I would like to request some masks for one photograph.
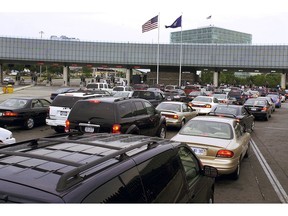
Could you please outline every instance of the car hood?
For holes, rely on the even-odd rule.
[[[217,138],[202,137],[198,136],[194,136],[182,135],[178,134],[171,138],[172,141],[184,142],[192,146],[197,145],[197,146],[201,145],[206,146],[214,146],[216,147],[228,149],[229,144],[234,140],[221,139]]]

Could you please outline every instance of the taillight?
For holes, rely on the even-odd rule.
[[[18,113],[13,112],[9,111],[5,111],[7,112],[4,112],[2,116],[11,117],[19,116],[18,115]]]
[[[263,107],[262,110],[263,111],[267,111],[269,109],[267,107]]]
[[[112,127],[112,133],[116,134],[120,134],[121,133],[120,129],[121,131],[121,125],[117,124],[114,124]]]
[[[210,108],[213,107],[209,104],[206,104],[205,107],[206,108]]]
[[[65,122],[65,130],[64,128],[65,132],[68,132],[66,133],[70,132],[70,122],[71,121],[67,120]]]
[[[176,115],[173,115],[173,119],[178,119],[178,115],[174,114]]]
[[[228,150],[219,150],[217,153],[216,157],[228,158],[232,158],[234,155],[234,153],[232,151]]]

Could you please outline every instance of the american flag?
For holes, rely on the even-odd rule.
[[[144,24],[142,26],[142,33],[158,28],[158,15],[149,20]]]

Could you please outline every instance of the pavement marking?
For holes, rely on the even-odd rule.
[[[264,157],[261,153],[253,139],[251,139],[251,146],[263,169],[273,188],[281,202],[282,203],[288,203],[288,196],[284,189],[280,183],[270,167]]]
[[[266,127],[264,128],[269,129],[282,130],[288,130],[288,128],[282,128],[270,127]]]

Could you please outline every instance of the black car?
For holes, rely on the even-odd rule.
[[[244,132],[248,132],[250,133],[254,130],[255,124],[255,120],[254,122],[255,117],[242,105],[223,105],[219,104],[219,105],[213,108],[209,114],[210,115],[215,115],[228,117],[232,117],[238,119],[239,122],[242,126],[244,130]]]
[[[101,133],[97,134],[82,134],[60,135],[36,139],[0,147],[1,158],[0,187],[0,203],[214,203],[214,192],[215,178],[218,174],[217,168],[209,166],[203,166],[199,159],[187,144],[155,137],[127,134],[116,134]]]
[[[148,100],[151,104],[155,107],[163,101],[165,100],[165,96],[160,92],[159,91],[147,90],[134,90],[132,97],[136,98],[140,98]]]
[[[49,112],[49,107],[51,102],[41,97],[17,97],[13,98],[10,98],[4,101],[0,105],[0,127],[15,126],[21,126],[27,129],[31,129],[37,124],[46,124],[46,118]]]
[[[256,118],[262,118],[267,121],[268,121],[271,116],[272,112],[272,106],[268,101],[267,99],[263,98],[250,98],[245,102],[244,107]]]
[[[71,110],[66,123],[66,132],[71,131],[75,131],[95,133],[100,133],[105,132],[109,133],[134,134],[153,136],[158,136],[162,138],[166,138],[166,122],[165,117],[161,115],[149,101],[139,98],[107,97],[103,97],[103,98],[80,100],[75,103]]]
[[[56,90],[57,91],[51,93],[50,98],[51,100],[55,100],[53,99],[59,94],[67,93],[69,92],[73,92],[77,91],[77,89],[68,87],[63,87],[65,88],[60,88]]]
[[[165,99],[171,101],[175,101],[188,102],[190,101],[185,92],[181,89],[175,89],[173,90],[166,91],[164,92],[165,98]]]
[[[235,101],[233,101],[233,104],[239,105],[243,105],[248,98],[247,95],[244,94],[242,90],[232,90],[228,92],[228,98],[229,100],[233,100],[234,97],[235,99]]]

